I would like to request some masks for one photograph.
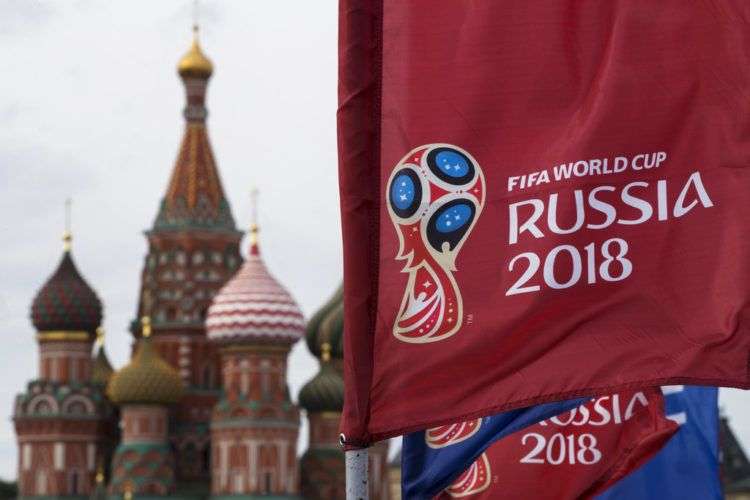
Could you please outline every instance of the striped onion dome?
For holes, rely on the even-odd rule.
[[[213,341],[225,344],[255,342],[292,344],[304,335],[305,323],[301,310],[288,292],[268,271],[260,255],[257,240],[257,228],[251,229],[251,242],[249,256],[235,275],[215,296],[207,313],[206,326],[208,338]]]

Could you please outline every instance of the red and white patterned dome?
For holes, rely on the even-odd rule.
[[[257,243],[253,240],[247,260],[214,298],[207,312],[206,326],[208,338],[212,341],[222,343],[267,342],[293,343],[304,335],[305,321],[302,313],[295,301],[287,291],[268,271],[259,253]]]

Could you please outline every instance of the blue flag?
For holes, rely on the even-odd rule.
[[[719,474],[718,399],[718,389],[714,387],[682,386],[665,386],[664,390],[666,414],[680,425],[680,429],[658,454],[637,470],[596,498],[599,500],[710,500],[723,498]]]
[[[410,499],[430,499],[449,486],[451,482],[473,463],[481,453],[495,441],[531,425],[577,407],[588,399],[584,398],[539,405],[498,414],[492,416],[452,425],[448,425],[404,436],[402,450],[402,497]]]

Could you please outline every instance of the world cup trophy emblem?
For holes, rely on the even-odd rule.
[[[394,168],[386,188],[387,207],[399,238],[399,248],[396,259],[407,261],[402,271],[409,275],[399,311],[393,326],[393,334],[399,340],[411,343],[427,343],[449,338],[461,328],[463,321],[463,303],[459,288],[453,275],[456,270],[455,262],[462,246],[468,238],[482,211],[486,195],[484,175],[476,160],[465,150],[449,144],[431,144],[418,147],[407,154]]]
[[[465,471],[445,490],[448,495],[453,498],[459,498],[472,496],[489,488],[491,484],[491,473],[490,464],[486,453],[482,453],[470,467]]]
[[[440,448],[456,444],[464,441],[475,435],[481,427],[482,422],[481,418],[453,424],[445,425],[425,430],[425,440],[427,445],[431,448]]]

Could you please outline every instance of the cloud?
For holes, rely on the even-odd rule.
[[[0,16],[0,36],[6,36],[21,33],[28,33],[29,30],[36,28],[48,21],[56,11],[55,5],[51,2],[20,0],[3,0],[2,11],[2,16]]]

